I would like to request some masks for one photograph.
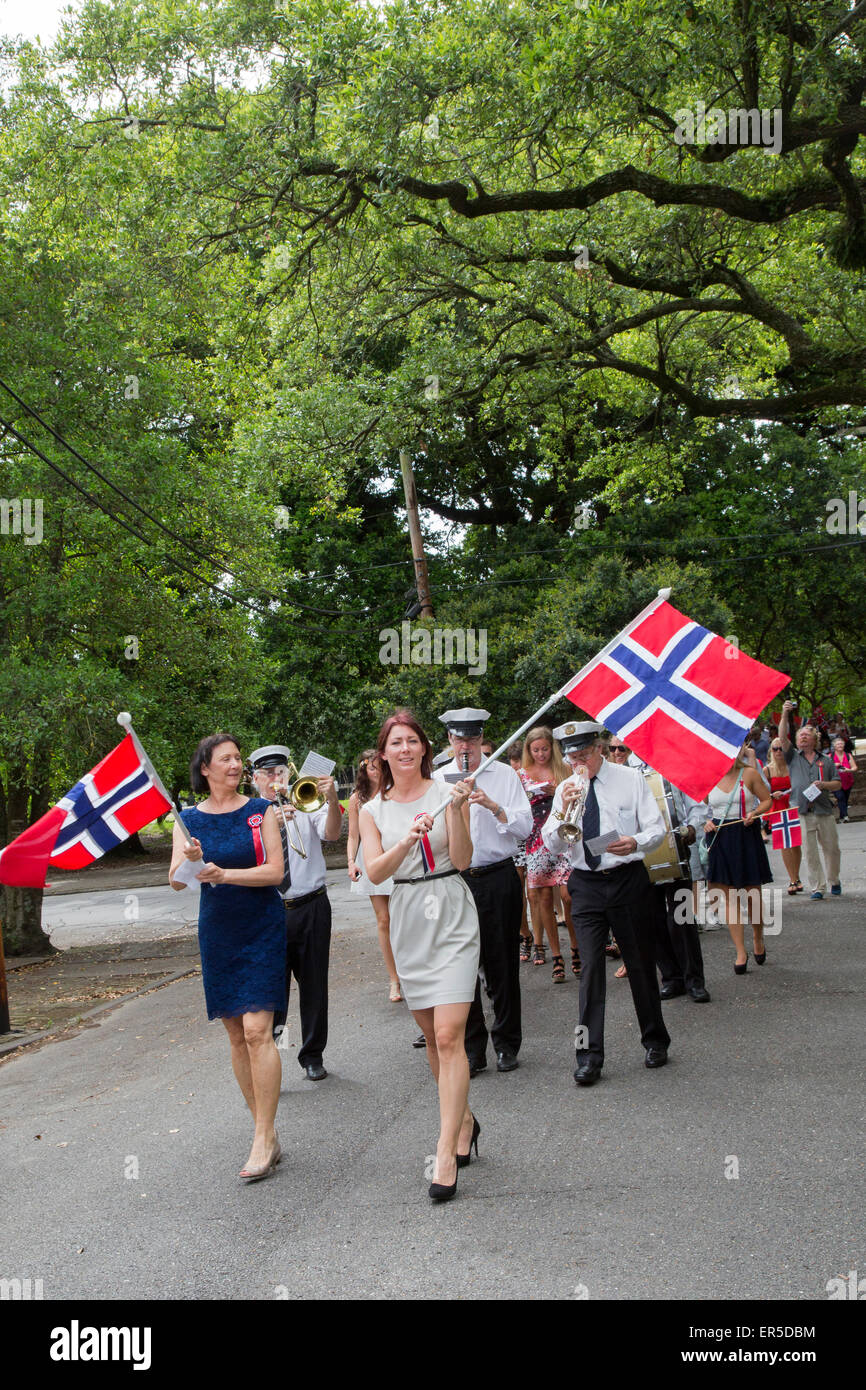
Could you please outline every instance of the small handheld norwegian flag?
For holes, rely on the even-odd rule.
[[[420,836],[419,842],[423,865],[425,874],[432,873],[435,868],[435,862],[428,834],[427,831]],[[420,819],[422,815],[427,814],[422,812],[413,818],[416,820]]]
[[[784,849],[802,846],[802,829],[798,809],[786,809],[771,814],[769,818],[772,832],[772,848],[777,849]]]

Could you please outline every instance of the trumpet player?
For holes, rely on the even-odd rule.
[[[302,1042],[297,1058],[308,1080],[319,1081],[328,1076],[323,1061],[328,1031],[328,976],[332,910],[326,891],[326,866],[321,842],[339,839],[343,814],[332,777],[317,778],[317,785],[324,802],[316,811],[296,813],[288,800],[290,753],[284,745],[259,747],[251,756],[253,780],[259,795],[275,802],[279,788],[284,814],[277,808],[286,872],[280,891],[284,901],[286,932],[286,1011],[274,1013],[274,1032],[277,1037],[286,1023],[291,976],[298,984]]]
[[[625,962],[648,1068],[664,1066],[670,1039],[663,1020],[655,963],[653,922],[649,906],[649,881],[642,859],[664,836],[665,826],[649,787],[639,772],[605,761],[602,749],[603,726],[594,722],[567,723],[552,731],[573,768],[584,770],[588,779],[580,824],[559,835],[572,803],[585,794],[576,777],[558,785],[551,812],[540,833],[551,852],[567,848],[573,865],[568,884],[582,965],[575,1079],[578,1085],[589,1086],[599,1081],[604,1061],[604,1026],[606,989],[605,946],[611,926]],[[593,845],[600,838],[607,843]]]
[[[472,776],[482,761],[484,723],[491,715],[483,709],[465,707],[446,711],[438,717],[446,726],[453,760],[436,770],[434,778],[446,781],[461,773],[471,782],[469,824],[472,847],[471,865],[462,873],[475,901],[480,931],[480,962],[493,1003],[494,1019],[489,1033],[486,1027],[478,979],[465,1030],[465,1044],[471,1076],[486,1068],[488,1037],[492,1037],[498,1072],[516,1070],[522,1037],[519,967],[519,942],[522,911],[522,888],[513,858],[519,843],[532,829],[532,811],[517,773],[498,761],[490,764],[477,780]]]

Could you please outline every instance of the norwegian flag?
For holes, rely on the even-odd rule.
[[[731,766],[745,740],[755,715],[790,681],[788,676],[755,660],[718,635],[692,621],[665,601],[669,591],[664,591],[560,692],[609,728],[643,760],[692,797],[701,801]]]
[[[771,814],[769,820],[772,832],[772,848],[777,849],[791,848],[801,846],[802,842],[802,830],[798,809],[785,809]]]
[[[140,754],[133,734],[129,733],[92,771],[87,774],[49,811],[0,852],[0,882],[13,886],[44,888],[48,866],[71,870],[85,868],[159,815],[171,809],[171,803],[158,779]]]

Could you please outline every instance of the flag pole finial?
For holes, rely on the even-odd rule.
[[[670,597],[672,590],[669,586],[666,588],[662,588],[658,590],[658,598],[662,600],[667,601]]]
[[[132,722],[131,714],[125,711],[122,711],[117,714],[117,723],[124,727],[130,727]]]

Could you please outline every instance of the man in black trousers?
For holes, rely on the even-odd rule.
[[[287,873],[279,889],[284,899],[286,919],[286,969],[287,1005],[292,974],[298,983],[302,1042],[297,1058],[308,1080],[319,1081],[328,1076],[322,1060],[328,1034],[328,975],[331,932],[331,907],[326,890],[326,867],[321,842],[339,839],[343,814],[332,777],[318,778],[319,791],[325,796],[325,804],[315,812],[295,815],[292,834],[296,844],[302,845],[306,855],[302,855],[289,843],[282,816],[277,812]],[[273,801],[276,795],[274,783],[287,790],[289,749],[277,744],[258,748],[251,756],[253,778],[259,795]],[[278,1036],[286,1025],[287,1011],[274,1014],[274,1037]]]
[[[519,939],[523,905],[522,886],[513,859],[520,841],[532,831],[532,811],[521,781],[513,769],[496,760],[481,773],[470,796],[470,831],[473,847],[471,865],[462,875],[471,890],[478,914],[480,933],[480,963],[495,1012],[490,1034],[486,1026],[478,980],[466,1027],[465,1042],[471,1076],[485,1068],[488,1037],[492,1037],[499,1072],[516,1070],[522,1037],[519,968]],[[466,708],[446,711],[440,718],[446,725],[454,760],[433,773],[439,780],[454,781],[465,775],[469,779],[480,765],[484,721],[490,717],[486,709]]]
[[[663,1020],[655,962],[655,945],[647,875],[642,856],[661,842],[666,831],[663,820],[645,778],[636,770],[605,761],[600,741],[604,726],[593,722],[569,723],[552,730],[573,768],[584,767],[588,780],[580,837],[567,842],[558,835],[563,816],[579,793],[576,781],[568,780],[558,785],[550,815],[542,829],[543,841],[553,853],[570,852],[572,868],[568,883],[582,966],[575,1078],[578,1085],[589,1086],[599,1081],[604,1061],[604,1024],[606,991],[605,946],[611,928],[625,964],[649,1069],[666,1064],[670,1039]]]

